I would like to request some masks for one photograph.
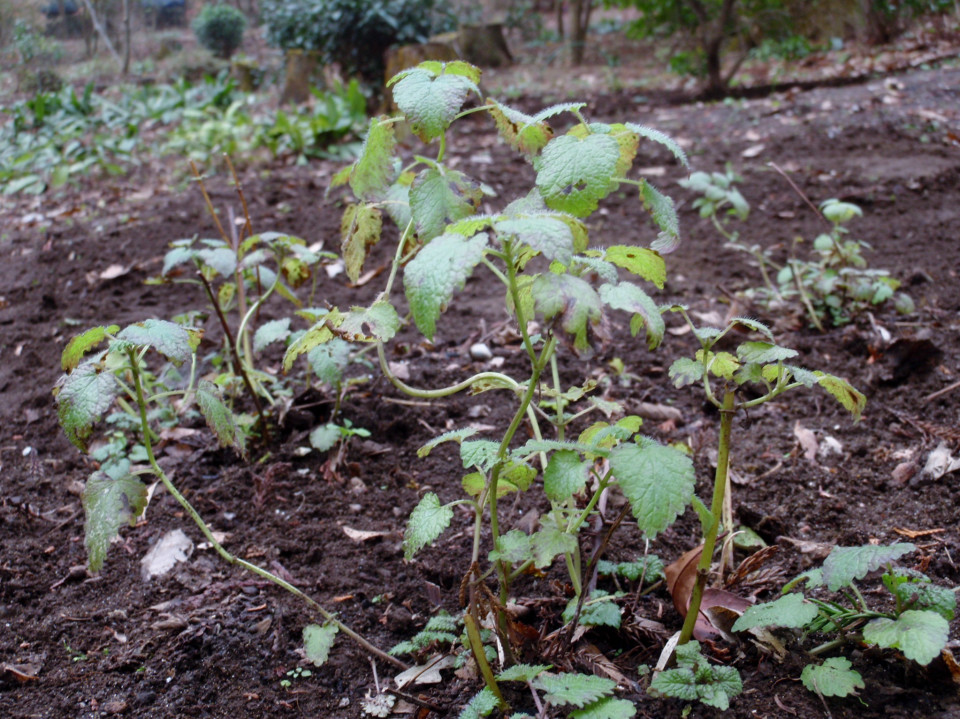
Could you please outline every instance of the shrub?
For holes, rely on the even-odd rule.
[[[192,24],[193,31],[201,45],[212,52],[218,57],[228,59],[240,46],[246,26],[246,19],[242,12],[232,6],[221,4],[215,5],[205,5]]]
[[[338,63],[347,75],[359,75],[368,82],[382,83],[384,73],[383,51],[392,45],[425,42],[432,33],[451,28],[456,21],[441,10],[436,0],[262,0],[261,15],[266,27],[266,36],[269,43],[286,50],[299,49],[318,52],[325,63]]]

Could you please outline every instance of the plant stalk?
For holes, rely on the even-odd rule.
[[[717,465],[711,505],[712,522],[704,537],[703,549],[697,568],[697,576],[678,644],[682,645],[690,641],[699,612],[709,570],[711,565],[722,514],[725,491],[727,484],[731,430],[736,409],[734,392],[729,390],[725,392],[720,410],[721,419]]]

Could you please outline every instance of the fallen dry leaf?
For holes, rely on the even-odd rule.
[[[358,543],[362,543],[371,539],[382,537],[390,533],[386,531],[378,531],[358,530],[344,525],[342,528],[347,537]]]
[[[38,680],[39,665],[27,664],[12,664],[4,663],[0,665],[0,675],[8,675],[22,683]]]
[[[130,271],[130,267],[124,267],[123,265],[113,264],[109,266],[98,275],[101,280],[110,280],[115,279],[124,275]]]
[[[894,532],[911,539],[942,533],[946,531],[944,528],[931,529],[927,530],[912,530],[904,528],[895,527]]]
[[[803,450],[805,458],[812,464],[816,464],[817,454],[819,446],[815,434],[810,430],[802,426],[799,420],[795,422],[794,430],[794,434]]]

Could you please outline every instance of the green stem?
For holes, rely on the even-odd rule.
[[[788,262],[791,269],[794,281],[804,305],[812,322],[819,332],[823,333],[825,330],[820,320],[813,307],[808,295],[805,290],[798,270],[796,261],[791,258]]]
[[[565,437],[565,429],[564,410],[565,406],[562,392],[556,355],[552,355],[550,362],[553,382],[556,393],[556,418],[555,423],[557,430],[557,435],[558,441],[564,441]]]
[[[486,685],[496,697],[502,710],[507,712],[508,706],[503,697],[491,668],[487,660],[477,624],[472,614],[466,612],[463,618],[466,631],[471,649],[478,667]]]
[[[699,612],[702,598],[716,543],[721,517],[728,472],[730,441],[733,420],[736,410],[734,391],[725,391],[722,405],[720,409],[721,419],[717,465],[711,506],[712,522],[705,534],[703,548],[697,568],[697,576],[678,644],[682,645],[690,641]]]
[[[403,670],[409,668],[405,663],[377,648],[341,621],[336,616],[293,585],[268,571],[256,565],[239,558],[228,552],[216,538],[205,522],[191,504],[178,490],[157,463],[150,438],[151,433],[147,417],[146,407],[135,350],[128,350],[136,394],[145,449],[153,473],[181,506],[198,527],[206,539],[220,556],[228,563],[239,566],[287,591],[300,599],[322,616],[324,620],[337,626],[339,630],[352,639],[369,653]]]
[[[377,347],[379,362],[385,377],[398,389],[410,396],[427,399],[445,397],[467,389],[477,382],[488,380],[500,382],[505,385],[503,389],[509,389],[515,392],[519,391],[521,385],[510,377],[501,373],[493,372],[484,372],[476,374],[459,383],[443,388],[432,390],[420,389],[408,385],[398,378],[390,371],[382,341],[377,343]]]

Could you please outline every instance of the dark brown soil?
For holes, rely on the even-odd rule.
[[[159,537],[179,526],[198,544],[202,538],[169,495],[157,493],[141,526],[123,530],[99,576],[84,575],[83,517],[77,490],[93,466],[59,432],[51,394],[64,344],[74,332],[94,324],[165,318],[203,306],[203,298],[182,286],[145,286],[171,240],[214,232],[197,191],[146,193],[151,188],[103,181],[85,193],[6,204],[2,229],[0,283],[0,715],[8,717],[360,717],[362,696],[375,685],[369,659],[343,637],[326,666],[283,687],[287,672],[300,664],[300,631],[312,618],[296,600],[220,561],[202,547],[170,574],[144,583],[138,561]],[[623,95],[595,97],[592,118],[643,122],[684,141],[695,170],[737,169],[754,213],[740,229],[744,240],[770,245],[820,233],[820,221],[769,163],[777,163],[815,204],[832,196],[859,203],[865,212],[852,229],[874,247],[870,266],[890,269],[916,301],[917,313],[903,318],[886,309],[820,335],[798,315],[774,316],[750,305],[738,310],[774,324],[783,344],[800,349],[803,363],[845,376],[870,397],[863,420],[855,425],[832,402],[800,393],[737,420],[734,503],[739,520],[781,547],[771,566],[789,577],[811,564],[794,540],[849,545],[903,541],[902,530],[937,530],[915,540],[921,550],[910,558],[943,585],[960,584],[957,474],[932,481],[893,475],[894,467],[910,459],[920,464],[940,441],[958,450],[960,389],[925,399],[955,382],[960,371],[960,208],[960,69],[915,71],[889,81],[726,103],[658,108]],[[507,396],[494,393],[411,404],[376,375],[351,396],[344,415],[373,436],[353,443],[336,480],[322,478],[323,456],[296,454],[317,414],[244,464],[201,433],[162,449],[175,481],[236,554],[282,573],[384,649],[411,636],[439,605],[453,613],[470,552],[470,517],[461,513],[436,545],[405,563],[400,545],[406,516],[428,488],[446,501],[460,497],[461,464],[450,447],[417,460],[416,449],[436,434],[474,419],[496,426],[513,411]],[[745,690],[728,713],[734,717],[960,717],[957,687],[939,661],[922,670],[891,653],[845,650],[869,686],[860,699],[822,700],[799,685],[800,654],[779,665],[748,645],[719,647],[743,675]],[[680,201],[684,244],[668,258],[669,283],[657,300],[683,302],[696,312],[726,314],[737,291],[760,283],[748,257],[727,249],[674,181],[683,175],[667,152],[646,144],[638,164]],[[618,356],[634,378],[610,385],[610,396],[633,407],[640,401],[671,404],[682,411],[681,423],[647,426],[662,441],[689,442],[695,451],[701,496],[708,495],[718,420],[690,390],[675,390],[665,377],[670,362],[693,347],[690,335],[670,334],[663,347],[649,354],[620,322],[607,349],[590,360],[586,373],[601,372]],[[428,348],[409,330],[401,338],[414,383],[439,387],[473,370],[467,348],[484,334],[507,368],[518,367],[518,344],[497,340],[501,297],[473,279],[442,319],[436,344]],[[321,163],[244,178],[255,226],[337,246],[340,209],[323,195],[334,166]],[[478,118],[456,134],[451,144],[462,168],[510,198],[527,190],[533,173],[494,138],[491,127]],[[684,704],[647,697],[637,665],[656,663],[663,639],[636,631],[587,635],[631,681],[620,689],[643,717],[679,716]],[[591,223],[592,242],[649,242],[655,234],[631,196],[613,197]],[[527,620],[536,630],[552,631],[565,601],[564,572],[520,581],[516,599],[535,608]],[[481,684],[445,673],[443,684],[414,689],[424,704],[399,716],[455,717]],[[675,632],[681,622],[662,588],[628,603],[627,626],[651,618]],[[690,512],[650,546],[669,562],[698,542],[698,524]],[[352,291],[341,276],[322,284],[323,298],[342,306],[370,301],[383,277]],[[797,447],[796,424],[841,443],[841,454],[810,462]],[[638,532],[622,526],[609,553],[612,559],[630,559],[644,550]],[[217,207],[238,204],[227,183],[214,178],[209,185]],[[387,533],[358,544],[343,527]],[[507,528],[535,506],[524,499],[505,520]],[[889,352],[874,325],[885,328],[900,344]],[[368,267],[386,265],[388,248],[379,247]],[[114,264],[130,270],[112,280],[99,275]],[[562,366],[567,380],[583,375],[583,364]],[[515,696],[515,710],[534,711],[528,697]],[[591,671],[581,647],[569,661]],[[696,705],[690,716],[713,716],[715,711]],[[392,676],[392,668],[378,664],[380,681]]]

